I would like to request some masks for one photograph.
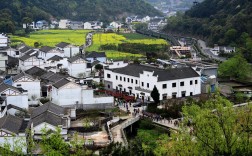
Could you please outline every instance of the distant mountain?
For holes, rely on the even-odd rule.
[[[184,15],[179,15],[176,17],[172,17],[168,20],[168,24],[165,29],[166,32],[188,35],[204,38],[208,40],[210,44],[231,45],[238,47],[240,47],[239,49],[244,52],[247,59],[252,62],[252,25],[252,0],[205,0],[186,12]]]
[[[10,31],[11,27],[7,28],[3,28],[4,25],[20,25],[23,21],[49,19],[50,17],[59,18],[65,18],[73,20],[95,20],[108,21],[117,20],[129,15],[135,14],[136,15],[147,15],[152,16],[161,15],[161,13],[152,6],[146,2],[142,0],[0,0],[0,31]]]

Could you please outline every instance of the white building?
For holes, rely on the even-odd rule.
[[[91,52],[87,54],[86,57],[87,60],[92,63],[95,61],[100,61],[98,62],[106,63],[107,62],[106,53],[104,52]]]
[[[9,115],[3,116],[5,117],[0,118],[0,145],[2,148],[6,144],[10,146],[10,150],[12,151],[16,151],[18,149],[16,148],[21,148],[23,154],[26,154],[27,152],[27,147],[25,131],[27,127],[27,121],[26,121],[23,119],[15,116]]]
[[[160,95],[160,100],[179,97],[183,97],[196,95],[201,94],[201,83],[199,74],[191,68],[178,68],[166,70],[143,65],[130,64],[127,66],[122,68],[110,69],[105,69],[104,74],[104,78],[105,88],[109,90],[115,90],[128,93],[138,98],[142,98],[146,100],[152,100],[150,94],[155,85],[159,91]]]
[[[233,52],[237,51],[236,50],[235,47],[229,47],[223,46],[219,46],[216,44],[213,46],[215,47],[209,50],[215,55],[218,55],[222,52],[227,54]]]
[[[91,64],[86,61],[85,58],[84,59],[82,55],[78,55],[74,56],[68,59],[68,73],[70,76],[77,77],[88,77],[91,73]],[[83,76],[80,76],[81,75]]]
[[[39,55],[38,57],[43,59],[45,61],[54,56],[57,55],[61,57],[64,57],[64,51],[60,50],[61,49],[45,46],[44,46],[40,48],[39,51]]]
[[[92,29],[92,25],[91,22],[85,22],[84,25],[84,29],[92,30],[90,29]]]
[[[149,22],[151,20],[150,16],[144,16],[146,17],[142,18],[142,22]]]
[[[0,70],[5,71],[6,69],[6,65],[8,60],[8,56],[6,52],[1,52],[0,55]]]
[[[68,138],[67,134],[68,130],[70,127],[71,121],[70,117],[70,113],[68,113],[67,108],[64,108],[60,106],[54,104],[50,102],[47,103],[33,110],[31,114],[31,119],[29,123],[29,125],[34,136],[33,136],[35,140],[40,140],[43,133],[43,130],[55,132],[58,129],[56,128],[60,128],[62,137],[66,140]]]
[[[62,79],[54,84],[53,84],[51,93],[52,97],[52,102],[61,106],[73,106],[80,107],[88,109],[92,108],[96,108],[108,106],[112,106],[113,102],[114,102],[114,98],[112,97],[101,96],[95,97],[93,93],[93,89],[88,89],[87,86],[81,86],[77,84],[66,79]]]
[[[56,55],[52,57],[47,60],[45,65],[44,68],[51,71],[55,73],[60,72],[61,69],[67,69],[68,65],[68,59],[66,58],[61,57],[57,55]]]
[[[110,27],[111,26],[117,29],[117,28],[121,28],[122,26],[123,25],[119,22],[116,22],[114,21],[110,23]]]
[[[38,52],[34,50],[32,50],[28,52],[21,57],[19,59],[19,67],[22,71],[32,68],[34,66],[43,67],[44,63],[44,61],[43,60],[38,58]]]
[[[109,68],[107,69],[112,69],[125,67],[128,66],[128,63],[123,61],[117,61],[115,62],[108,62],[106,66],[107,67]]]
[[[7,35],[3,34],[0,34],[0,47],[7,47],[9,43],[9,39]]]
[[[70,21],[66,19],[62,19],[59,21],[59,25],[58,28],[61,29],[68,29],[70,24]]]
[[[8,85],[4,83],[1,83],[0,86],[0,95],[2,96],[6,96],[7,100],[7,105],[11,105],[10,104],[26,110],[28,109],[28,96],[27,91],[23,90],[22,88],[18,88]],[[16,111],[12,110],[8,112],[11,114],[15,114]]]
[[[41,87],[40,80],[34,78],[30,75],[27,74],[23,72],[21,72],[21,73],[17,75],[12,78],[13,82],[13,86],[18,88],[18,87],[28,91],[28,98],[34,100],[36,100],[40,98],[41,96]]]
[[[69,43],[63,42],[62,42],[58,44],[57,43],[56,48],[57,48],[62,51],[64,52],[64,56],[67,57],[72,57],[78,54],[79,54],[79,46],[75,46]]]
[[[14,57],[17,58],[19,57],[19,50],[9,47],[7,48],[3,51],[0,50],[0,54],[2,52],[6,52],[8,56]]]

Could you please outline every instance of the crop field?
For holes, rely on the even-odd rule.
[[[130,40],[134,40],[147,39],[156,39],[150,36],[147,36],[136,33],[122,33],[119,35],[123,35],[126,39]]]
[[[134,43],[151,44],[168,44],[165,40],[161,39],[159,39],[149,38],[139,34],[122,34],[124,35],[113,33],[104,34],[98,33],[100,34],[95,34],[93,37],[93,42],[92,46],[91,46],[86,50],[91,51],[99,51],[100,46],[102,45],[109,44],[113,44],[117,45],[121,43]]]
[[[124,34],[108,33],[106,34],[102,33],[98,33],[100,34],[95,34],[93,37],[93,44],[85,50],[90,51],[102,51],[99,49],[101,45],[109,44],[113,44],[117,45],[121,43],[134,43],[153,44],[168,44],[165,40],[161,39],[157,39],[139,34],[132,33],[128,34]],[[106,51],[107,58],[117,59],[128,58],[142,57],[144,55],[139,54],[135,54],[124,52],[112,50]]]
[[[15,43],[22,42],[29,46],[33,47],[35,42],[37,42],[41,45],[39,46],[54,46],[60,42],[67,42],[76,45],[80,45],[84,44],[86,34],[90,31],[88,30],[42,30],[40,31],[33,32],[27,37],[11,36],[11,42],[15,44]]]
[[[12,44],[24,43],[29,46],[34,47],[34,42],[38,42],[40,46],[54,46],[60,42],[67,42],[76,45],[83,45],[85,40],[85,38],[86,34],[91,30],[43,30],[39,31],[33,32],[28,36],[30,37],[11,36],[11,40]],[[165,40],[161,39],[157,39],[139,34],[131,33],[127,34],[121,33],[122,34],[110,33],[98,33],[93,36],[93,44],[85,50],[88,51],[96,51],[98,52],[102,50],[99,50],[100,46],[106,44],[113,44],[117,45],[121,43],[132,43],[155,44],[168,44]],[[119,51],[113,50],[105,50],[106,54],[109,59],[115,59],[115,60],[119,59],[141,57],[144,55],[140,54],[134,54],[126,52]]]

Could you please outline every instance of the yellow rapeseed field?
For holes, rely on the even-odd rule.
[[[65,42],[70,43],[76,45],[83,45],[85,41],[85,38],[86,34],[91,30],[43,30],[39,31],[33,32],[28,36],[30,37],[11,36],[11,39],[12,43],[22,43],[22,42],[29,46],[34,47],[34,43],[37,42],[42,46],[54,46],[60,42]],[[93,37],[93,42],[91,46],[86,49],[86,51],[95,51],[99,52],[100,50],[99,49],[101,45],[108,44],[113,44],[117,45],[121,43],[133,43],[154,44],[168,44],[165,40],[161,39],[148,38],[148,37],[141,36],[141,38],[135,38],[136,34],[124,34],[108,33],[96,33]],[[144,55],[138,54],[133,54],[125,52],[118,51],[112,50],[107,50],[106,53],[107,57],[111,59],[117,59],[130,58],[141,57]],[[131,36],[129,35],[133,35],[131,40],[125,37],[126,36],[130,37]]]
[[[29,37],[23,37],[15,36],[11,36],[11,41],[14,42],[22,42],[29,46],[31,46],[33,47],[35,42],[37,42],[42,46],[54,46],[60,42],[67,42],[76,45],[80,45],[84,44],[86,34],[90,31],[88,30],[40,30],[42,31],[37,31],[30,34]]]

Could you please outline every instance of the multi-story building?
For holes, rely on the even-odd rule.
[[[105,88],[108,90],[116,90],[122,92],[128,93],[130,95],[147,100],[152,100],[151,96],[151,92],[155,85],[160,93],[160,100],[163,100],[171,98],[183,97],[196,95],[201,94],[201,88],[200,75],[194,70],[190,67],[169,69],[167,70],[162,69],[148,66],[144,65],[130,64],[128,66],[121,68],[109,69],[105,69],[104,74],[104,78]]]

